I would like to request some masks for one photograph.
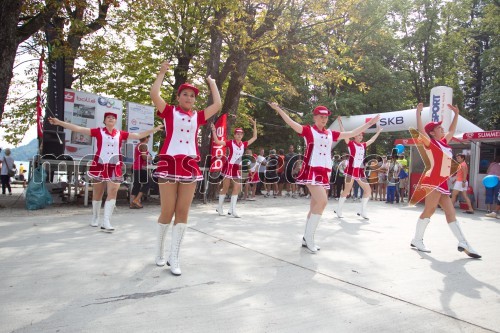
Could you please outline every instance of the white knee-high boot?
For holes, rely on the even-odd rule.
[[[100,215],[101,204],[101,200],[97,201],[94,201],[93,199],[92,203],[93,215],[92,220],[90,224],[90,226],[94,227],[98,227],[100,223],[99,219]]]
[[[111,225],[110,220],[111,217],[116,203],[116,199],[112,199],[105,202],[104,209],[103,226],[102,224],[101,229],[103,229],[107,231],[112,231],[116,229]]]
[[[223,205],[225,198],[225,194],[219,194],[219,202],[218,206],[216,210],[220,216],[223,216],[224,214],[223,209]]]
[[[228,210],[228,215],[229,215],[235,218],[239,218],[241,217],[237,214],[236,209],[235,209],[238,197],[238,195],[232,195],[231,198],[231,202],[229,212]]]
[[[164,266],[166,263],[165,255],[165,251],[166,235],[170,224],[171,223],[167,224],[158,223],[158,228],[157,249],[157,253],[156,257],[155,262],[157,266]]]
[[[345,197],[340,197],[339,199],[338,206],[336,211],[334,211],[337,215],[338,218],[342,218],[343,217],[342,212],[343,206],[347,198]]]
[[[316,214],[311,214],[310,217],[307,222],[306,227],[304,238],[306,243],[306,246],[309,251],[313,253],[316,253],[318,249],[315,245],[314,240],[314,236],[320,220],[321,216],[322,215]]]
[[[458,251],[462,252],[463,251],[464,252],[469,256],[473,258],[481,258],[481,254],[480,256],[469,244],[465,238],[462,232],[459,224],[458,221],[454,221],[449,223],[448,224],[453,233],[459,242],[458,247]]]
[[[303,236],[302,241],[302,247],[307,247],[307,244],[304,236]],[[308,222],[310,217],[309,216],[306,220],[306,227],[304,233],[304,235],[306,234]],[[320,249],[320,246],[319,245],[315,243],[316,248],[319,252]]]
[[[419,218],[416,225],[415,235],[412,241],[411,242],[411,247],[413,247],[420,251],[425,252],[430,252],[428,253],[432,252],[426,248],[423,242],[423,237],[426,229],[431,219],[427,218],[421,219]]]
[[[186,223],[178,223],[173,226],[172,230],[172,234],[171,249],[169,259],[167,263],[170,267],[171,273],[177,276],[181,275],[180,262],[180,255],[179,257],[180,247],[182,242],[186,227],[187,227]]]
[[[367,210],[367,205],[369,200],[368,196],[367,198],[362,198],[361,201],[361,212],[359,213],[357,213],[357,215],[363,217],[365,219],[369,219],[366,212]]]

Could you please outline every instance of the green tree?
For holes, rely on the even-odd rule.
[[[0,52],[0,82],[0,121],[2,119],[6,104],[10,85],[13,75],[14,64],[17,50],[20,44],[25,41],[42,28],[51,17],[56,14],[63,2],[62,0],[30,1],[15,1],[3,0],[0,9],[0,22],[2,22],[2,29],[0,29],[0,45],[2,45]]]

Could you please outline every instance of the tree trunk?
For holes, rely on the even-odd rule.
[[[12,0],[8,1],[3,1],[2,6],[0,6],[0,22],[2,22],[2,27],[0,30],[0,60],[0,120],[1,120],[5,105],[11,80],[13,76],[13,68],[18,44],[17,31],[17,27],[23,1],[17,1]]]
[[[25,1],[17,0],[3,0],[0,9],[0,21],[2,24],[0,31],[0,115],[0,121],[4,112],[8,94],[9,87],[13,76],[13,70],[17,49],[20,44],[42,28],[49,19],[56,13],[63,0],[58,0],[46,1],[46,6],[36,15],[30,18],[26,23],[19,25],[21,12]]]
[[[231,72],[230,78],[223,105],[222,110],[230,115],[235,115],[232,117],[228,117],[228,129],[227,127],[228,134],[231,130],[233,125],[236,121],[237,112],[240,98],[240,94],[242,90],[250,63],[246,54],[244,51],[240,51],[235,58],[236,62],[235,66],[235,70]]]

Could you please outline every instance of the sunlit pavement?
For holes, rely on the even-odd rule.
[[[300,246],[309,202],[306,198],[259,198],[255,201],[240,201],[237,206],[241,219],[219,216],[215,211],[216,204],[193,204],[190,219],[181,250],[182,276],[174,277],[167,268],[155,266],[157,205],[149,205],[139,211],[120,205],[111,219],[116,231],[110,235],[89,226],[90,208],[67,206],[52,207],[37,213],[26,213],[5,209],[0,211],[0,332],[367,332],[476,332],[500,330],[500,252],[498,248],[500,237],[500,220],[484,217],[484,212],[473,215],[457,214],[466,238],[484,258],[473,260],[457,250],[457,242],[445,222],[444,214],[438,210],[427,230],[424,243],[433,252],[426,254],[410,249],[416,221],[422,208],[370,201],[368,206],[370,221],[355,216],[360,203],[348,200],[344,208],[344,219],[335,218],[333,211],[338,202],[330,200],[316,233],[316,241],[322,248],[317,254],[311,254]]]

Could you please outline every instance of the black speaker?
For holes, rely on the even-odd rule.
[[[42,157],[45,159],[56,159],[63,155],[65,147],[65,132],[58,132],[50,130],[44,130],[43,134]]]

